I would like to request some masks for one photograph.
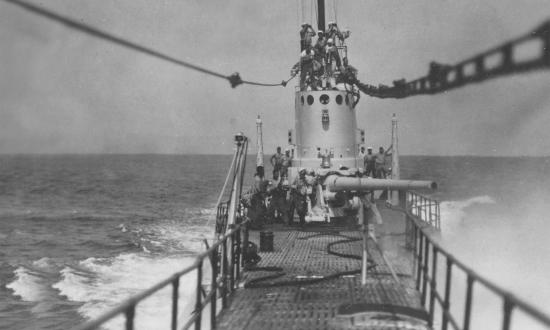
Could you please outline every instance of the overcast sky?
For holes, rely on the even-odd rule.
[[[99,40],[23,11],[18,7],[0,1],[0,153],[231,153],[232,134],[240,130],[254,138],[256,115],[263,117],[265,147],[269,152],[277,145],[285,145],[287,129],[293,127],[294,87],[266,88],[247,86],[231,89],[227,81],[197,73]],[[311,21],[311,0],[301,1],[153,0],[49,0],[32,2],[130,40],[225,74],[238,71],[244,79],[276,83],[288,77],[290,68],[298,59],[298,29],[302,20]],[[550,1],[484,0],[441,1],[435,0],[398,1],[394,0],[338,1],[327,0],[328,19],[336,17],[340,27],[348,27],[353,33],[348,41],[350,62],[359,70],[359,80],[370,84],[386,83],[399,78],[413,79],[426,74],[429,61],[452,63],[530,31],[550,16]],[[499,79],[433,96],[418,96],[402,100],[382,100],[362,96],[357,110],[359,126],[367,130],[368,145],[389,145],[392,112],[400,119],[400,149],[402,154],[458,155],[550,155],[550,70]]]

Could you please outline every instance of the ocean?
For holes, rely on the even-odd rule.
[[[68,329],[100,314],[125,298],[157,282],[192,262],[193,256],[205,249],[203,240],[212,238],[216,201],[232,156],[182,155],[2,155],[0,159],[0,329]],[[402,178],[428,179],[438,181],[439,190],[433,195],[442,201],[442,231],[440,239],[457,256],[483,275],[549,313],[550,286],[547,281],[550,270],[550,223],[547,216],[550,210],[550,158],[439,157],[425,156],[402,156],[401,161]],[[156,329],[169,324],[170,292],[165,290],[151,298],[137,310],[139,329]],[[181,301],[184,313],[191,311],[193,280],[182,281]],[[248,170],[252,173],[254,157],[249,157]],[[120,320],[115,320],[108,328],[119,326]]]

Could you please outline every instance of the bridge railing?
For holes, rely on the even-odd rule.
[[[447,330],[450,324],[454,330],[471,330],[472,316],[472,311],[475,300],[474,289],[482,287],[501,303],[501,312],[500,319],[494,316],[490,319],[499,322],[502,330],[533,328],[520,325],[512,328],[512,312],[516,310],[520,311],[524,321],[539,325],[544,329],[550,329],[550,316],[496,285],[467,266],[447,251],[430,236],[426,229],[426,225],[420,220],[418,216],[407,210],[406,216],[408,225],[413,229],[407,233],[413,243],[412,248],[415,260],[415,271],[416,288],[421,294],[421,302],[429,313],[429,325],[435,329],[434,319],[438,316],[441,330]],[[462,313],[453,313],[450,308],[462,303]],[[453,295],[451,293],[453,288],[463,290]],[[435,315],[436,304],[442,315]],[[488,324],[483,324],[483,328],[495,328]],[[455,298],[459,293],[464,301]],[[444,285],[439,285],[438,281],[442,281]],[[479,306],[479,301],[477,307],[487,307],[483,305]],[[464,276],[457,276],[459,272]],[[460,280],[465,278],[464,283]],[[444,271],[439,270],[444,267]]]

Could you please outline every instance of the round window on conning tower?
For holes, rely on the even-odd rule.
[[[324,95],[321,95],[319,99],[320,103],[324,105],[328,104],[330,99],[328,95],[326,94],[322,94]]]
[[[307,97],[307,101],[308,105],[312,105],[314,101],[314,97],[312,95],[308,95]]]
[[[343,99],[342,95],[337,95],[335,99],[337,104],[340,105],[342,104]]]

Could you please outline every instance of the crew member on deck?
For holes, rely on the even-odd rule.
[[[265,222],[267,213],[267,208],[265,203],[267,195],[267,187],[269,183],[267,180],[262,179],[258,173],[254,173],[254,182],[253,186],[249,188],[247,192],[243,194],[241,202],[244,204],[247,209],[247,215],[251,222],[251,228],[261,228]]]
[[[390,146],[387,151],[384,151],[384,148],[382,147],[379,148],[379,152],[375,157],[375,177],[378,178],[386,178],[387,172],[386,157],[391,155],[391,152],[392,146]]]
[[[281,148],[279,145],[276,150],[276,153],[271,157],[270,162],[273,168],[273,180],[277,180],[280,176],[280,172],[282,163],[283,154],[281,152]]]
[[[295,180],[292,185],[292,201],[293,207],[298,214],[301,227],[305,224],[305,217],[308,211],[307,200],[308,184],[306,180],[307,169],[303,169],[299,171],[299,176]]]
[[[359,153],[359,157],[361,157],[361,159],[364,159],[365,154],[366,155],[365,151],[365,147],[363,146],[361,146]]]
[[[274,222],[281,222],[286,224],[290,224],[289,216],[290,210],[290,203],[288,199],[288,194],[289,188],[288,181],[285,179],[279,181],[275,187],[270,191],[271,199],[268,208],[268,214],[270,219]]]
[[[375,155],[372,154],[372,147],[368,147],[367,149],[367,153],[364,157],[363,159],[364,161],[365,175],[373,177],[375,176]]]
[[[290,153],[290,149],[287,148],[285,151],[285,155],[283,155],[281,162],[281,170],[280,170],[282,179],[283,178],[288,178],[288,168],[292,166],[292,162],[293,158]]]

